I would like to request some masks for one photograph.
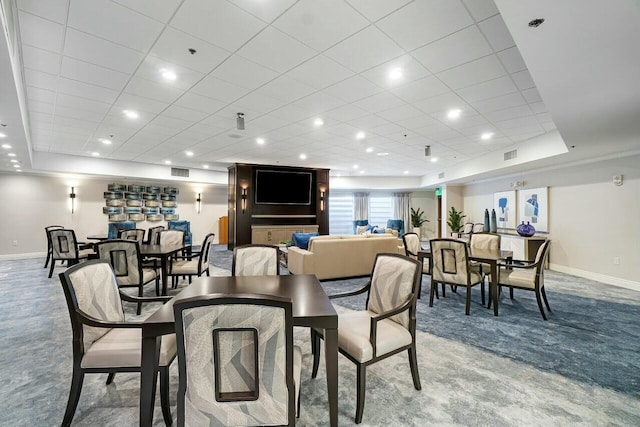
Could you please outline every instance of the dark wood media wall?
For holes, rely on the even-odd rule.
[[[251,243],[252,226],[318,225],[319,234],[329,234],[328,200],[329,196],[329,169],[321,169],[279,166],[247,164],[234,164],[228,168],[228,216],[229,220],[228,237],[228,248],[232,249],[237,246]],[[311,186],[311,205],[261,204],[255,204],[256,170],[298,172],[310,172],[312,177]],[[283,188],[279,190],[285,192],[288,188]]]

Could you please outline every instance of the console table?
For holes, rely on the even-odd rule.
[[[501,238],[501,250],[513,251],[513,259],[531,261],[535,260],[536,255],[539,248],[548,238],[541,236],[525,237],[512,234],[500,234]]]
[[[276,245],[282,241],[289,241],[293,233],[309,233],[318,232],[319,226],[317,225],[251,225],[251,244],[267,244]]]

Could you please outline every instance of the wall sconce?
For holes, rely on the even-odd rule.
[[[76,195],[74,189],[74,187],[71,187],[71,192],[69,195],[69,197],[71,201],[71,212],[73,215],[75,208],[75,201]]]
[[[201,213],[201,193],[197,193],[196,202],[196,209],[198,214]]]
[[[242,187],[241,200],[241,204],[242,212],[244,213],[246,209],[247,205],[247,187]]]
[[[322,188],[320,190],[320,210],[323,211],[324,211],[325,207],[325,190],[326,189]]]

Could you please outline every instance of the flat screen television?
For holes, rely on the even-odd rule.
[[[255,204],[307,205],[311,205],[311,200],[312,173],[303,171],[285,171],[263,170],[256,170],[255,181]]]

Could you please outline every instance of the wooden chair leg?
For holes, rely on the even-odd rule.
[[[169,369],[168,365],[163,367],[159,368],[160,376],[160,386],[161,404],[163,416],[166,426],[171,426],[173,421],[170,408],[169,395]]]
[[[481,300],[483,307],[485,304],[485,290],[484,277],[483,280],[481,283]]]
[[[543,286],[541,289],[542,296],[547,309],[547,310],[551,312],[551,311],[547,298],[546,294],[545,289]]]
[[[541,296],[539,290],[536,290],[535,293],[537,302],[540,312],[542,316],[545,321],[547,320],[547,318],[542,305]]]
[[[429,307],[433,307],[433,305],[434,295],[437,289],[437,283],[432,280],[430,288]]]
[[[445,288],[445,283],[441,283],[441,285],[442,293],[443,297],[446,297]]]
[[[366,384],[366,366],[361,364],[357,364],[357,397],[355,421],[356,424],[360,424],[362,421],[363,412],[365,400]]]
[[[115,377],[116,373],[109,373],[108,376],[106,383],[106,385],[110,385],[113,381]]]
[[[143,296],[143,284],[140,284],[138,287],[138,297],[142,298]],[[139,315],[141,314],[142,303],[138,301],[137,305],[137,309],[136,314]]]
[[[84,374],[80,368],[76,368],[74,367],[70,392],[68,401],[62,424],[62,426],[70,426],[77,407],[82,387],[84,376]]]
[[[44,267],[42,268],[47,268],[51,257],[51,253],[50,249],[48,249],[46,258]]]
[[[313,358],[312,378],[316,378],[319,366],[320,358],[320,337],[317,332],[311,329],[311,342]]]
[[[515,298],[514,297],[514,290],[511,286],[509,289],[510,300],[511,299]]]
[[[465,309],[465,314],[469,316],[470,310],[471,290],[471,286],[467,286],[466,300]]]
[[[55,261],[52,257],[51,261],[49,273],[48,277],[51,279],[55,264]]]
[[[421,384],[419,376],[416,349],[415,344],[410,348],[408,350],[409,361],[412,375],[414,386],[416,390],[421,390]]]

